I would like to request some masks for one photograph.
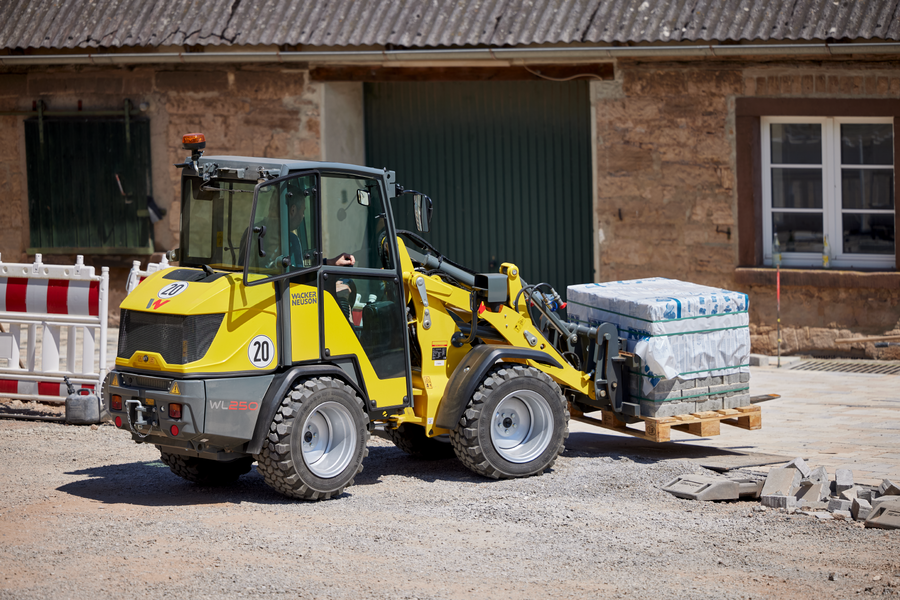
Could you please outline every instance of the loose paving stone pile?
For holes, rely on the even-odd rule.
[[[772,508],[780,508],[822,519],[841,519],[865,522],[867,527],[900,528],[900,523],[890,515],[894,501],[900,502],[900,485],[886,478],[878,488],[855,484],[852,471],[848,469],[835,469],[834,481],[829,481],[824,468],[810,469],[802,458],[797,458],[782,467],[771,469],[767,477],[760,498],[761,505]],[[889,500],[892,504],[876,512],[876,506]],[[878,524],[873,524],[869,517],[885,515]]]
[[[878,488],[854,483],[852,470],[846,469],[836,469],[833,481],[829,480],[826,469],[822,467],[810,468],[802,458],[796,458],[783,466],[771,469],[762,484],[758,495],[762,509],[771,508],[812,516],[822,520],[842,519],[864,522],[866,527],[874,527],[887,529],[900,529],[900,483],[885,479]],[[679,497],[702,500],[735,500],[757,496],[746,492],[749,479],[729,477],[715,478],[707,476],[686,475],[675,479],[661,489]],[[744,484],[743,493],[738,493],[738,481]]]

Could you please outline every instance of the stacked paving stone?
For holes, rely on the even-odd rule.
[[[758,509],[775,508],[813,516],[821,520],[843,519],[865,522],[866,527],[889,529],[900,529],[900,483],[885,479],[878,488],[854,484],[852,470],[836,469],[834,481],[830,481],[824,467],[811,469],[802,458],[797,458],[781,467],[771,469],[764,482],[745,475],[726,477],[697,474],[681,475],[660,488],[678,497],[693,500],[733,500],[759,498],[761,505]]]
[[[760,494],[760,501],[763,506],[800,512],[823,520],[830,519],[865,521],[867,527],[900,528],[900,519],[896,518],[900,509],[900,484],[887,479],[877,488],[854,484],[852,471],[848,469],[836,469],[833,482],[829,480],[826,470],[822,467],[811,469],[802,458],[797,458],[784,466],[770,470]]]
[[[628,377],[631,401],[640,403],[642,417],[664,417],[750,405],[749,382],[749,338],[748,297],[741,293],[664,278],[647,279],[569,286],[567,292],[569,321],[595,326],[605,321],[618,326],[619,336],[627,339],[627,350],[640,358],[640,372],[631,372]]]

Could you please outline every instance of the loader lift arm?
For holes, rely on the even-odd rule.
[[[607,324],[595,328],[565,323],[550,309],[543,293],[524,290],[519,269],[511,263],[503,263],[498,274],[474,274],[445,259],[418,237],[403,235],[426,252],[408,246],[398,236],[398,249],[408,300],[417,318],[411,322],[422,359],[421,369],[414,381],[414,406],[395,419],[397,423],[410,422],[425,426],[429,436],[445,434],[454,428],[472,395],[488,370],[499,361],[531,365],[545,373],[571,396],[596,403],[597,389],[605,406],[608,398],[621,397],[617,364],[624,360],[619,354],[622,346],[615,327]],[[558,343],[567,348],[582,344],[589,372],[574,367],[560,350]],[[435,347],[447,348],[450,365],[429,359]],[[532,303],[546,321],[543,327],[533,321],[529,308]],[[550,340],[551,326],[558,344]],[[526,301],[516,303],[523,295]]]

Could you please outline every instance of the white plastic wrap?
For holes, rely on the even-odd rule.
[[[660,380],[677,378],[687,380],[749,372],[750,337],[749,333],[748,298],[746,294],[665,278],[644,279],[568,286],[567,309],[570,321],[594,326],[603,321],[617,324],[620,336],[627,338],[627,349],[640,357],[643,367],[641,390],[649,394]]]

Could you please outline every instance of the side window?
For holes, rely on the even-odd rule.
[[[393,259],[388,252],[387,225],[380,187],[377,180],[353,176],[325,175],[322,179],[322,239],[324,256],[329,262],[342,255],[349,254],[354,257],[354,266],[360,268],[394,269]]]
[[[270,275],[278,275],[322,264],[320,254],[317,250],[316,205],[316,175],[309,174],[277,180],[260,187],[256,199],[251,229],[248,233],[250,242],[249,255],[249,272]]]

